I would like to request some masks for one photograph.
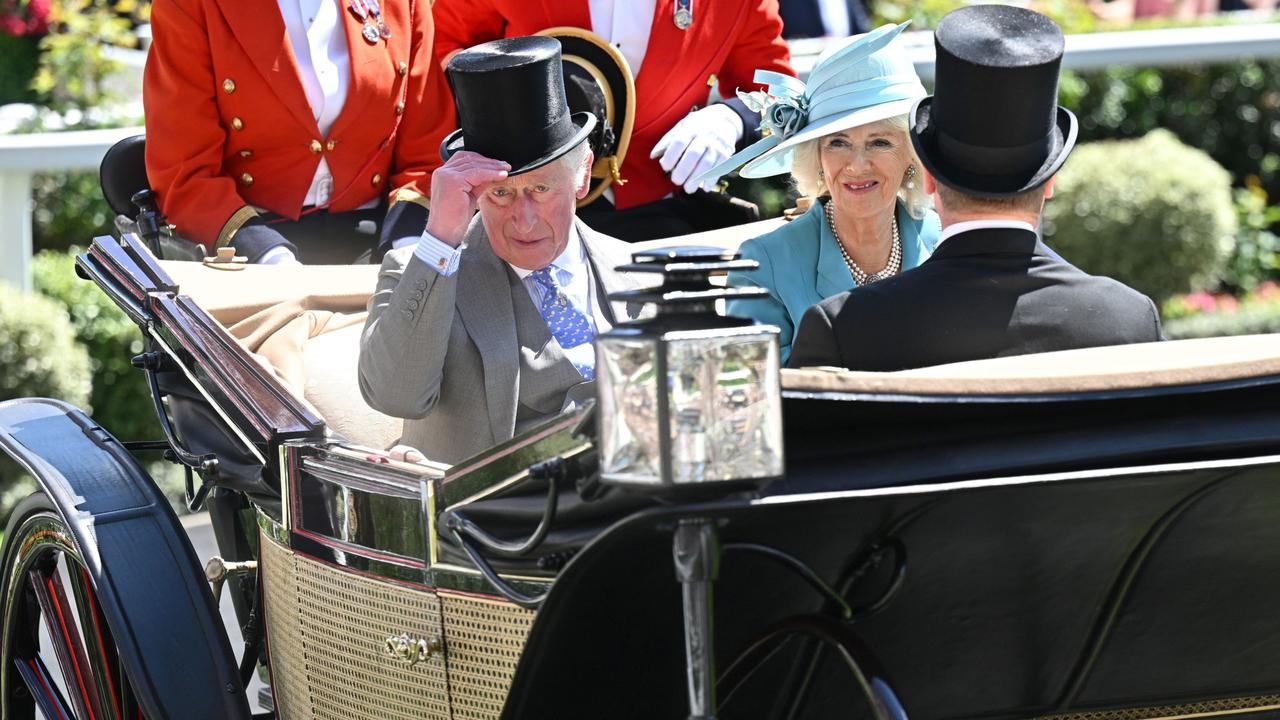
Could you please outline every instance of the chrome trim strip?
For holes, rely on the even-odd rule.
[[[448,564],[437,564],[430,569],[429,583],[438,590],[452,590],[487,596],[503,602],[509,602],[475,569]],[[510,575],[499,573],[500,577],[521,592],[527,594],[539,594],[547,590],[553,583],[552,579]]]
[[[289,528],[292,517],[290,506],[292,491],[289,480],[291,474],[287,460],[288,456],[287,445],[282,443],[278,448],[278,465],[281,499],[281,523],[284,528]]]
[[[222,407],[214,400],[186,366],[182,362],[174,350],[162,339],[152,323],[148,323],[147,332],[157,343],[174,361],[191,383],[209,403],[216,413],[260,463],[266,466],[266,459],[241,431],[237,424],[230,421]]]
[[[446,507],[445,511],[460,508],[508,488],[528,478],[530,469],[526,468],[502,481],[492,484],[473,494]],[[574,457],[591,449],[595,444],[588,441],[556,454],[556,456],[566,459]]]
[[[751,501],[750,505],[780,505],[812,502],[831,499],[917,495],[943,491],[956,491],[1013,486],[1047,484],[1059,482],[1154,474],[1167,474],[1189,471],[1253,467],[1280,464],[1280,454],[1245,459],[1205,461],[1098,469],[998,478],[855,490],[793,494],[770,496]]]

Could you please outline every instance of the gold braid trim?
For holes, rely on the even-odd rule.
[[[239,208],[226,222],[218,234],[214,247],[215,251],[220,248],[228,245],[236,232],[247,222],[251,219],[258,216],[257,210],[253,206],[246,205]]]
[[[430,198],[414,190],[407,187],[402,187],[392,193],[389,204],[393,205],[398,202],[411,202],[420,205],[429,210],[430,208]]]

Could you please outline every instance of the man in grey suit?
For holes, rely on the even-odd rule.
[[[548,37],[497,40],[458,53],[447,66],[461,125],[441,146],[446,163],[433,173],[430,216],[422,238],[408,238],[385,256],[361,343],[359,383],[366,402],[378,411],[406,419],[401,442],[440,462],[455,463],[506,440],[591,396],[594,374],[593,335],[608,330],[619,318],[605,296],[635,284],[612,269],[629,261],[628,245],[591,230],[575,218],[575,202],[587,194],[592,156],[586,140],[597,120],[589,113],[571,114],[565,101],[559,42]]]

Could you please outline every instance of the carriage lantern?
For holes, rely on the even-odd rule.
[[[673,248],[636,253],[622,271],[662,274],[662,284],[654,288],[611,294],[610,300],[657,305],[654,317],[619,325],[596,339],[599,410],[600,482],[658,496],[681,499],[708,498],[758,487],[783,473],[778,328],[715,313],[716,300],[762,296],[764,289],[715,287],[709,282],[712,273],[758,267],[757,263],[716,248]],[[685,517],[673,531],[673,563],[682,594],[690,720],[714,720],[716,711],[711,588],[717,577],[720,550],[714,517]]]
[[[619,271],[662,274],[661,286],[611,294],[610,300],[657,305],[652,318],[621,324],[597,337],[597,381],[600,403],[601,482],[663,495],[688,496],[710,495],[759,486],[783,473],[778,328],[715,313],[716,300],[762,296],[764,289],[717,287],[710,283],[711,273],[757,268],[756,261],[735,259],[735,253],[711,247],[657,249],[634,254],[632,264],[619,267]]]

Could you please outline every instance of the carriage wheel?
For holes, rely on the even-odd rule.
[[[141,720],[143,716],[131,689],[81,555],[67,526],[44,495],[38,493],[25,499],[15,510],[5,537],[4,565],[0,577],[0,605],[2,622],[0,680],[0,720]]]

